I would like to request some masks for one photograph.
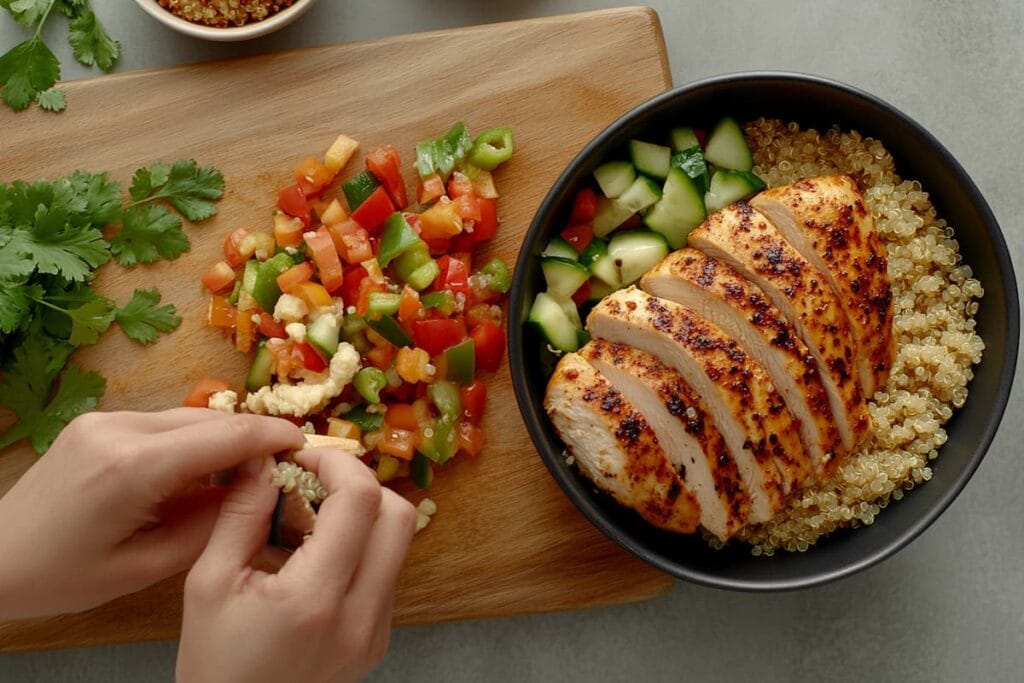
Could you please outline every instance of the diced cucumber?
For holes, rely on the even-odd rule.
[[[272,353],[266,348],[265,344],[262,340],[259,344],[247,377],[246,384],[246,390],[250,392],[257,392],[260,388],[270,385],[276,362]]]
[[[726,117],[717,123],[708,138],[704,154],[706,160],[719,168],[742,171],[750,171],[753,166],[753,158],[742,129],[738,123],[732,117]]]
[[[708,212],[713,212],[765,189],[766,185],[759,177],[750,172],[719,169],[712,175],[709,191],[705,195],[705,204]]]
[[[548,294],[542,292],[537,295],[534,301],[529,314],[529,321],[537,326],[547,341],[558,350],[571,353],[579,348],[577,332],[577,327],[560,304]]]
[[[572,323],[576,329],[583,329],[583,324],[580,317],[578,308],[574,301],[570,299],[557,301],[562,308],[567,317]]]
[[[589,278],[590,274],[587,268],[577,261],[555,257],[546,257],[541,259],[541,266],[547,285],[548,292],[554,297],[560,300],[569,299],[584,282]]]
[[[572,260],[576,260],[580,257],[575,248],[562,238],[557,236],[549,242],[547,246],[541,254],[542,257],[555,257]]]
[[[632,212],[640,212],[656,203],[661,198],[662,190],[661,186],[649,177],[640,176],[634,182],[620,197],[613,201]],[[668,168],[665,173],[663,178],[667,176]]]
[[[635,211],[620,204],[618,199],[610,199],[601,196],[597,202],[595,217],[593,223],[594,234],[598,237],[603,237],[609,234],[632,216]]]
[[[603,194],[610,199],[617,198],[630,187],[636,178],[636,169],[629,161],[611,161],[603,164],[594,170],[594,176]]]
[[[616,290],[616,288],[597,278],[592,278],[590,282],[591,287],[588,302],[595,302],[599,301]]]
[[[693,147],[700,147],[698,139],[693,129],[688,127],[674,128],[670,134],[673,151],[678,152],[689,149]]]
[[[670,248],[677,249],[685,245],[688,234],[704,221],[706,214],[703,196],[692,179],[679,168],[672,168],[665,184],[662,199],[645,215],[645,224],[652,230],[664,236]]]
[[[321,351],[329,358],[333,357],[337,350],[339,345],[340,324],[334,314],[322,314],[307,326],[307,338],[311,344]]]
[[[671,149],[663,146],[638,140],[630,140],[630,153],[633,164],[638,172],[659,179],[664,179],[667,175],[670,165]]]
[[[701,195],[709,189],[710,176],[707,163],[699,146],[695,146],[674,154],[672,158],[672,166],[681,170],[695,182]]]
[[[627,285],[636,281],[651,268],[665,258],[669,252],[669,246],[664,236],[656,232],[641,230],[633,230],[614,234],[608,246],[608,258],[618,267],[622,284]]]
[[[242,279],[242,288],[251,295],[253,291],[256,281],[259,268],[260,262],[254,259],[250,259],[245,264]]]
[[[594,237],[591,241],[580,255],[580,263],[590,270],[595,261],[607,254],[607,241]]]
[[[622,287],[621,275],[619,269],[614,260],[606,251],[605,253],[591,263],[590,270],[594,277],[614,289]]]

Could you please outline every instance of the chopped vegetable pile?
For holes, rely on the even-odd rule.
[[[131,339],[147,345],[181,324],[173,305],[160,305],[162,295],[155,289],[138,289],[124,306],[96,293],[90,285],[97,269],[113,258],[125,268],[163,258],[174,259],[190,247],[179,217],[160,201],[168,203],[194,222],[211,216],[224,189],[221,173],[182,159],[171,165],[159,164],[137,170],[130,186],[131,203],[122,207],[121,185],[104,174],[90,174],[80,171],[54,181],[0,183],[0,404],[11,409],[20,420],[0,436],[1,449],[27,436],[36,452],[42,454],[71,419],[95,407],[105,388],[105,379],[96,372],[83,372],[68,360],[75,347],[94,344],[114,321]],[[119,223],[120,227],[108,241],[102,229]]]
[[[708,214],[765,189],[765,183],[752,173],[753,158],[738,122],[728,116],[717,123],[709,135],[691,128],[674,128],[670,133],[670,147],[632,139],[628,146],[630,160],[610,160],[596,168],[593,174],[597,189],[585,187],[577,193],[566,228],[546,246],[540,257],[547,290],[537,294],[528,318],[555,353],[575,351],[590,339],[582,324],[586,310],[609,293],[632,284],[673,250],[685,246],[690,232],[702,223]]]
[[[76,59],[85,66],[97,66],[106,72],[112,69],[120,55],[120,44],[109,36],[91,7],[89,0],[0,0],[0,7],[5,8],[20,25],[36,29],[32,37],[14,47],[0,57],[0,98],[15,111],[23,110],[35,101],[44,109],[57,112],[65,109],[66,101],[64,92],[54,87],[60,76],[60,62],[42,39],[43,26],[55,10],[69,17],[68,39]]]
[[[392,146],[377,147],[365,158],[365,170],[348,176],[334,192],[334,183],[359,148],[357,142],[340,135],[322,160],[309,156],[295,168],[295,183],[280,190],[271,231],[236,230],[224,240],[224,260],[214,264],[201,278],[210,294],[209,324],[230,334],[239,352],[254,353],[243,400],[224,381],[207,379],[196,386],[185,404],[279,415],[318,433],[361,440],[367,451],[365,462],[375,468],[381,482],[409,475],[419,487],[429,486],[434,465],[444,465],[459,453],[475,456],[482,448],[481,420],[487,391],[479,373],[497,371],[504,357],[503,298],[511,286],[510,269],[496,258],[474,267],[474,250],[494,237],[499,225],[496,188],[492,171],[513,155],[512,132],[506,128],[489,129],[473,138],[464,123],[458,123],[443,136],[418,143],[415,150],[416,195],[408,193],[398,152]]]

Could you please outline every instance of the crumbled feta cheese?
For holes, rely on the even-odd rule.
[[[291,340],[297,343],[301,343],[305,342],[307,331],[306,325],[305,324],[298,322],[287,323],[285,327],[285,331]]]
[[[416,508],[417,513],[416,532],[423,530],[430,522],[432,517],[437,511],[436,503],[428,498],[424,498]]]
[[[266,249],[255,249],[254,255],[258,260],[263,261],[267,260],[270,255]]]
[[[299,253],[299,247],[292,245],[284,247],[285,252],[291,255],[295,255]]]
[[[303,433],[310,434],[315,434],[315,427],[311,421],[307,421],[299,428]]]
[[[275,306],[273,316],[275,320],[290,322],[299,322],[308,314],[308,308],[303,300],[293,295],[287,294],[283,294],[278,300]]]
[[[211,395],[208,401],[208,408],[228,413],[234,413],[238,402],[238,396],[236,392],[231,390],[223,390],[215,393]]]
[[[258,314],[253,314],[250,318],[252,322],[258,325],[260,323],[261,319],[260,315]]]
[[[356,306],[350,305],[345,308],[347,314],[352,315],[356,314],[357,310]]]
[[[305,416],[323,409],[329,400],[341,394],[344,388],[349,384],[360,367],[360,356],[350,343],[342,343],[332,358],[327,372],[316,381],[306,380],[300,383],[266,386],[247,396],[245,404],[249,411],[258,414]]]

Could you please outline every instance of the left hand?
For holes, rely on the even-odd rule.
[[[0,619],[22,618],[86,610],[190,568],[209,538],[224,492],[223,488],[194,486],[205,476],[285,450],[301,448],[304,442],[301,431],[285,420],[253,415],[233,415],[205,409],[183,408],[157,413],[89,413],[72,421],[47,452],[0,501]]]

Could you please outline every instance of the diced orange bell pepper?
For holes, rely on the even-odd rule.
[[[365,355],[370,364],[379,369],[384,370],[389,369],[396,354],[396,348],[390,344],[383,344],[385,345],[375,346],[366,353]]]
[[[462,421],[457,424],[457,443],[458,451],[466,454],[471,457],[479,454],[483,448],[484,442],[484,435],[483,430],[467,421]]]
[[[397,429],[389,426],[385,426],[383,438],[377,446],[379,452],[404,460],[411,460],[413,456],[415,445],[413,432],[401,429]]]
[[[302,235],[305,230],[305,225],[301,219],[291,217],[283,213],[279,212],[274,216],[274,231],[277,244],[282,247],[291,246],[296,246],[302,243]]]
[[[255,340],[256,324],[253,320],[253,311],[239,309],[236,315],[235,334],[235,345],[237,350],[243,353],[248,353],[251,349]]]
[[[358,425],[350,421],[334,417],[328,418],[328,426],[327,435],[333,437],[341,438],[358,439],[361,437],[361,431]]]
[[[318,308],[332,306],[334,301],[324,286],[314,282],[307,282],[298,283],[291,293],[303,300],[307,307],[311,311]]]
[[[307,261],[290,268],[276,278],[278,286],[283,292],[291,294],[301,284],[307,282],[312,278],[314,271],[312,264]]]
[[[419,425],[416,412],[411,404],[397,403],[388,405],[388,409],[385,413],[385,423],[395,428],[410,431],[415,431]]]
[[[406,284],[403,288],[399,304],[398,317],[399,321],[404,322],[415,320],[423,309],[418,292],[417,292]]]
[[[184,406],[189,407],[199,407],[204,408],[208,407],[209,400],[212,395],[221,391],[226,391],[229,387],[228,382],[215,378],[201,378],[195,385],[184,401]]]
[[[445,185],[439,174],[434,173],[420,181],[418,193],[419,203],[425,205],[429,204],[444,195],[446,190]]]
[[[212,293],[217,293],[225,291],[234,285],[235,279],[235,273],[230,264],[225,261],[219,261],[212,266],[202,277],[202,283],[204,287]]]
[[[452,201],[443,196],[440,200],[420,215],[421,237],[426,240],[449,238],[460,233],[463,228],[463,223]]]
[[[221,296],[213,296],[210,300],[208,311],[208,321],[211,326],[223,329],[230,329],[234,327],[236,318],[236,309],[227,302],[225,297]]]

